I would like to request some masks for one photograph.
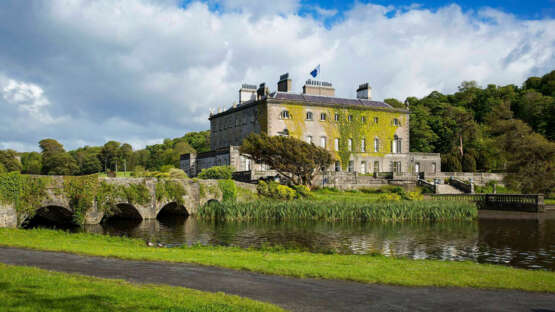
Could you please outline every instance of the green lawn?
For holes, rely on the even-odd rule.
[[[103,279],[71,274],[52,272],[35,268],[12,266],[0,264],[0,311],[92,311],[96,312],[109,311],[164,311],[168,312],[211,311],[284,311],[276,306],[222,293],[210,293],[185,288],[154,285],[138,285],[119,280]]]
[[[90,234],[72,234],[64,232],[40,229],[32,230],[8,229],[0,229],[0,245],[20,247],[131,259],[194,263],[287,276],[351,280],[368,283],[377,283],[412,286],[448,286],[515,289],[534,291],[555,292],[555,272],[518,269],[502,266],[479,264],[468,262],[460,262],[401,259],[367,255],[332,255],[293,251],[255,250],[230,247],[204,247],[160,248],[146,247],[145,242],[141,240]]]

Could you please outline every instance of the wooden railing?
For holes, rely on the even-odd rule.
[[[544,212],[545,205],[544,204],[544,194],[435,194],[430,197],[433,200],[447,200],[470,201],[476,202],[479,209],[500,210],[516,211],[539,212]]]

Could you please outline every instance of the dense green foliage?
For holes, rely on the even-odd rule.
[[[249,155],[255,162],[267,164],[270,168],[275,170],[292,183],[291,184],[312,186],[314,176],[324,168],[328,168],[332,162],[332,155],[325,149],[305,142],[295,138],[282,136],[268,136],[264,133],[259,134],[253,133],[246,138],[240,148],[241,153]]]
[[[297,197],[297,192],[296,190],[285,185],[281,185],[281,184],[273,181],[267,182],[261,180],[258,183],[257,188],[258,194],[265,197],[270,198],[285,200],[289,200],[293,199]]]
[[[222,194],[222,199],[225,203],[229,201],[234,202],[236,201],[238,192],[237,187],[234,181],[229,179],[227,180],[220,180],[218,181],[218,185]]]
[[[124,311],[145,311],[176,312],[180,311],[201,312],[216,311],[220,312],[243,311],[284,311],[276,306],[222,293],[210,293],[184,288],[159,285],[144,285],[134,284],[120,280],[109,280],[73,274],[61,273],[26,267],[19,267],[0,264],[0,284],[2,288],[0,295],[0,300],[3,311],[56,311],[60,312],[89,311],[101,312]]]
[[[495,129],[494,122],[504,119],[519,119],[525,122],[536,132],[551,140],[555,140],[555,70],[541,78],[532,77],[527,80],[521,88],[513,85],[501,86],[489,85],[485,88],[481,88],[474,82],[463,82],[456,93],[451,95],[444,95],[436,91],[421,99],[410,97],[405,100],[411,111],[410,136],[411,151],[420,152],[437,152],[442,153],[443,163],[443,171],[470,171],[474,169],[482,171],[499,170],[505,170],[511,155],[504,150],[497,148],[497,134],[490,131]]]
[[[477,208],[473,203],[465,202],[441,201],[410,201],[376,202],[364,202],[356,200],[328,201],[308,200],[282,201],[261,200],[243,203],[233,202],[211,203],[200,208],[198,214],[200,218],[215,219],[238,220],[308,220],[361,222],[372,221],[428,221],[451,220],[466,220],[475,218],[477,214]]]
[[[0,245],[84,254],[106,257],[153,261],[185,262],[272,274],[306,278],[311,277],[315,278],[338,279],[362,282],[414,286],[439,286],[514,289],[536,291],[555,292],[555,273],[545,271],[516,269],[508,266],[488,265],[469,262],[425,260],[415,260],[368,255],[355,255],[323,254],[293,251],[275,251],[246,249],[231,247],[202,247],[198,246],[178,248],[147,248],[143,240],[90,234],[72,234],[67,232],[38,229],[34,230],[0,229]]]
[[[234,170],[231,166],[214,166],[214,167],[202,169],[202,171],[198,174],[198,178],[203,179],[230,179],[232,178],[232,174]]]

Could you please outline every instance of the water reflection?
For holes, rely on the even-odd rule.
[[[398,256],[416,259],[466,260],[484,263],[494,263],[534,269],[555,269],[555,214],[538,217],[508,217],[504,215],[489,215],[472,222],[404,223],[368,223],[364,224],[309,222],[289,222],[285,223],[269,222],[207,222],[181,216],[175,216],[158,220],[111,220],[101,225],[86,226],[84,231],[112,235],[123,235],[172,245],[211,244],[247,247],[258,247],[268,245],[277,245],[320,252],[328,251],[359,254],[377,253],[389,256]]]

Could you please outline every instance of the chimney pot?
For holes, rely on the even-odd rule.
[[[357,93],[357,99],[362,99],[371,100],[371,89],[372,89],[369,84],[370,83],[363,83],[362,85],[361,83],[356,91]]]
[[[283,92],[288,92],[292,91],[292,81],[289,77],[289,73],[284,73],[286,74],[281,75],[278,84],[278,90],[276,91]]]

